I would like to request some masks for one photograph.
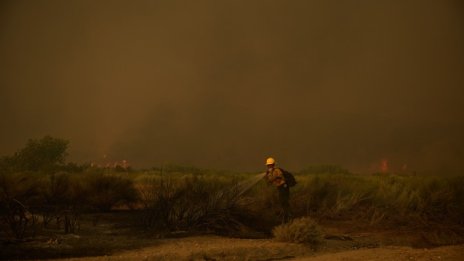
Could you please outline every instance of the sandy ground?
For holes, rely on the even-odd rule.
[[[102,217],[98,224],[92,224],[93,218],[89,216],[83,223],[79,235],[57,233],[54,229],[51,234],[20,245],[11,244],[0,246],[0,259],[10,259],[15,257],[20,259],[43,260],[42,258],[55,258],[49,260],[65,260],[94,261],[111,260],[159,260],[163,261],[176,260],[254,260],[259,261],[282,260],[312,260],[316,261],[337,260],[343,261],[358,260],[428,260],[455,260],[464,261],[464,245],[462,240],[453,240],[451,235],[446,234],[444,238],[438,238],[443,242],[456,242],[461,244],[432,248],[424,248],[434,244],[427,243],[427,235],[434,236],[433,231],[411,230],[407,228],[392,230],[370,228],[368,232],[364,226],[358,227],[354,224],[338,222],[334,224],[324,224],[324,241],[315,248],[308,245],[278,242],[265,236],[251,239],[224,237],[207,234],[202,235],[184,232],[164,234],[152,234],[151,232],[134,230],[130,225],[124,224],[125,216],[112,213]],[[65,259],[61,257],[75,257],[70,259]]]
[[[319,249],[315,250],[306,245],[282,243],[267,239],[238,239],[213,236],[200,236],[178,239],[167,239],[161,240],[159,244],[135,250],[116,252],[112,256],[76,258],[70,260],[83,260],[87,261],[94,260],[302,260],[315,261],[338,260],[348,261],[353,260],[458,260],[464,260],[464,245],[450,246],[427,249],[416,249],[408,247],[391,246],[368,248],[353,249],[347,245],[334,250],[331,246],[330,250]]]
[[[318,256],[293,259],[300,261],[343,261],[366,260],[418,260],[422,261],[435,260],[453,260],[460,261],[464,260],[464,245],[459,245],[457,246],[449,246],[430,249],[415,249],[408,247],[384,247],[368,249],[363,249],[339,252],[340,253],[323,254]]]

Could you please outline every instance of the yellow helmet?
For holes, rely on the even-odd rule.
[[[275,159],[271,157],[269,157],[268,159],[267,157],[266,164],[267,165],[274,165],[275,163]]]

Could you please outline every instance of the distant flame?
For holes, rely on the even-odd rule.
[[[386,159],[382,159],[380,167],[381,172],[385,173],[388,172],[389,167],[388,164],[388,160]]]

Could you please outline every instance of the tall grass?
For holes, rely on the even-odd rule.
[[[381,223],[399,225],[422,224],[433,222],[449,222],[461,224],[464,216],[463,198],[464,188],[464,177],[450,177],[446,178],[436,177],[402,176],[367,176],[336,174],[320,174],[301,177],[303,181],[294,191],[292,205],[296,214],[314,216],[320,218],[367,220],[370,225]]]
[[[239,191],[235,189],[237,187],[235,179],[226,179],[219,177],[189,175],[178,177],[153,177],[140,186],[139,189],[144,208],[144,212],[143,223],[146,228],[167,228],[173,230],[202,230],[218,232],[225,232],[236,230],[240,223],[237,219],[240,204]]]
[[[140,221],[146,228],[154,229],[211,231],[221,233],[240,230],[246,227],[268,232],[279,223],[278,213],[280,209],[276,188],[262,181],[248,190],[248,180],[255,182],[259,177],[248,174],[237,174],[225,172],[206,171],[194,168],[172,167],[141,172],[119,173],[110,173],[103,171],[90,171],[83,173],[56,173],[52,175],[46,175],[35,173],[4,173],[0,176],[0,228],[4,230],[18,226],[13,222],[18,219],[17,206],[34,214],[41,215],[44,222],[52,216],[85,208],[90,211],[108,211],[118,206],[125,205],[141,210]],[[464,177],[435,177],[380,175],[353,175],[340,168],[328,166],[302,171],[295,176],[299,184],[292,188],[290,201],[293,217],[311,217],[317,221],[330,220],[353,220],[361,222],[367,226],[420,226],[425,227],[437,224],[464,227]],[[21,227],[25,230],[30,224]]]

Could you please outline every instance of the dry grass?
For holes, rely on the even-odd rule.
[[[312,219],[308,217],[301,218],[295,219],[288,223],[284,224],[278,226],[273,229],[273,234],[276,240],[284,242],[297,243],[306,243],[315,246],[321,243],[323,239],[323,234],[322,230],[318,224]]]
[[[275,188],[262,181],[245,193],[240,189],[248,186],[243,180],[254,179],[252,175],[235,175],[209,171],[204,174],[199,174],[200,170],[175,168],[170,173],[166,170],[159,172],[105,173],[76,173],[51,176],[25,173],[7,174],[0,174],[0,229],[7,233],[10,226],[5,219],[15,220],[16,214],[8,212],[8,202],[14,199],[19,201],[35,215],[44,215],[50,209],[62,211],[84,209],[95,212],[106,211],[120,204],[130,203],[145,210],[143,215],[139,215],[139,223],[153,231],[162,230],[168,231],[189,230],[227,234],[248,229],[267,234],[280,222],[276,214],[280,208]],[[296,175],[299,184],[291,189],[291,210],[294,217],[303,217],[308,216],[316,220],[327,220],[338,221],[355,220],[367,226],[387,226],[391,228],[414,227],[418,229],[434,226],[464,227],[464,177],[422,177],[385,175],[381,176],[364,176],[345,173],[333,173],[338,169],[330,169],[324,174],[300,173]]]

